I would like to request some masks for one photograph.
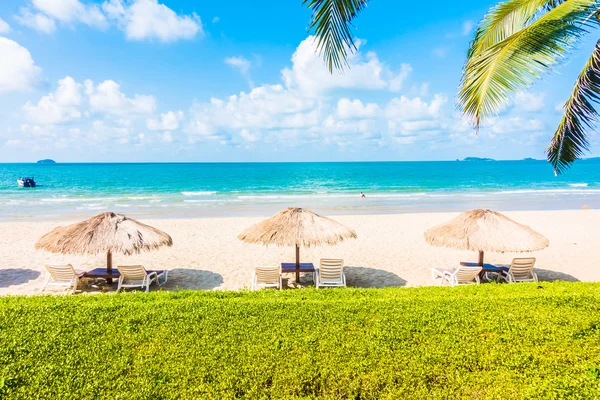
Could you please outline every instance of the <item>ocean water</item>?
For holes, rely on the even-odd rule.
[[[544,161],[359,162],[333,163],[231,163],[63,164],[48,165],[26,164],[0,164],[0,219],[7,220],[71,217],[85,217],[109,210],[140,216],[179,217],[256,215],[269,215],[289,206],[307,207],[326,214],[347,214],[458,211],[483,207],[504,210],[600,208],[600,160],[584,160],[562,175],[555,177],[550,165]],[[38,188],[18,188],[16,181],[20,176],[35,176]],[[367,196],[364,200],[359,197],[361,191]]]

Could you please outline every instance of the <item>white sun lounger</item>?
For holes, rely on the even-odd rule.
[[[168,270],[158,271],[148,271],[141,265],[133,265],[131,266],[118,266],[118,270],[120,274],[118,285],[117,292],[124,288],[128,288],[139,287],[144,288],[147,293],[152,282],[156,282],[158,286],[164,285],[168,279]],[[162,278],[162,283],[159,282]]]
[[[259,289],[264,288],[276,288],[280,290],[282,289],[282,280],[281,267],[267,266],[261,266],[256,268],[253,274],[252,283],[252,291]]]
[[[519,282],[538,282],[538,277],[533,271],[536,260],[536,258],[514,258],[509,268],[503,271],[500,276],[508,283]]]
[[[448,269],[432,268],[432,275],[433,279],[440,278],[442,284],[446,281],[452,286],[464,284],[469,284],[473,283],[480,284],[480,280],[479,275],[482,269],[481,267],[469,267],[461,266],[454,269]]]
[[[42,289],[42,293],[49,286],[56,286],[70,288],[72,287],[71,293],[75,294],[80,278],[83,277],[84,272],[76,271],[70,263],[66,265],[45,265],[48,275]]]
[[[315,272],[315,285],[317,289],[320,287],[341,287],[346,286],[346,278],[344,272],[344,262],[340,259],[321,259],[319,268]]]

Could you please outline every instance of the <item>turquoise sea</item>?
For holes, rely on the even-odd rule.
[[[556,178],[550,165],[544,161],[373,162],[317,163],[212,163],[60,164],[48,165],[26,164],[0,164],[0,220],[88,216],[109,210],[140,216],[183,217],[237,215],[268,215],[288,206],[308,207],[326,214],[455,211],[486,207],[501,210],[559,209],[600,208],[600,159],[579,161],[573,168]],[[35,176],[38,188],[17,188],[16,180],[21,176]],[[359,198],[360,191],[365,193],[366,199]]]

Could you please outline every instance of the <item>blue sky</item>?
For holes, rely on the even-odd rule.
[[[310,14],[299,1],[238,1],[210,2],[183,0],[3,0],[0,9],[0,161],[13,162],[52,158],[61,161],[280,161],[355,160],[443,160],[476,156],[502,159],[541,158],[561,116],[559,108],[594,43],[583,43],[569,63],[514,99],[498,116],[488,120],[478,137],[456,111],[455,97],[466,50],[477,22],[495,2],[489,1],[440,2],[434,6],[385,0],[374,0],[355,22],[359,51],[350,59],[351,69],[330,77],[317,54],[307,27]],[[591,156],[600,154],[594,137]]]

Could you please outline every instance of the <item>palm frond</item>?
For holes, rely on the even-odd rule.
[[[469,58],[465,66],[459,92],[459,103],[464,114],[471,118],[477,130],[483,118],[497,112],[505,105],[510,95],[528,87],[538,78],[564,57],[573,46],[578,38],[585,32],[584,22],[591,12],[591,8],[597,4],[597,0],[569,0],[551,9],[529,25],[522,28],[503,40]]]
[[[356,48],[350,28],[353,19],[357,16],[360,11],[366,7],[368,0],[303,0],[303,4],[307,6],[312,12],[312,17],[309,26],[309,30],[314,30],[317,40],[317,49],[331,72],[335,69],[342,71],[347,64],[347,58],[350,52],[354,52]]]
[[[600,40],[575,83],[571,96],[564,106],[564,115],[550,145],[547,150],[548,161],[553,165],[556,174],[561,173],[567,168],[587,150],[589,143],[586,136],[594,127],[599,118],[599,115],[592,103],[600,101]]]
[[[468,53],[468,58],[487,49],[492,46],[502,41],[525,27],[544,11],[548,11],[557,6],[565,0],[509,0],[501,3],[492,8],[488,14],[482,20],[471,43]]]

